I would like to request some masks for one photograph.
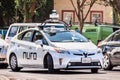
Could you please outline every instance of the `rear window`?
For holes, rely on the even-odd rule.
[[[23,30],[27,29],[27,26],[21,26],[19,30],[19,32],[23,31]]]

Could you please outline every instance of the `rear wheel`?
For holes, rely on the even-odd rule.
[[[98,73],[98,69],[96,67],[95,69],[91,69],[91,72],[94,73]]]
[[[108,54],[104,54],[104,70],[112,70],[113,69],[113,65],[111,64],[110,57],[109,58]]]
[[[48,72],[54,72],[53,61],[52,57],[50,56],[52,55],[47,55],[47,62],[48,68]]]
[[[16,54],[12,54],[10,57],[10,66],[13,72],[14,71],[21,71],[19,70],[22,68],[18,67],[17,58],[15,55]]]

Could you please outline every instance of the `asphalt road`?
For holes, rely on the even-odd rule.
[[[47,70],[35,69],[23,69],[19,72],[13,72],[9,69],[0,69],[0,80],[8,80],[6,79],[11,80],[120,80],[120,67],[116,67],[118,68],[114,68],[112,71],[108,71],[100,70],[99,73],[95,74],[91,73],[90,70],[68,70],[70,71],[66,70],[68,71],[63,70],[59,72],[52,73],[48,73]]]

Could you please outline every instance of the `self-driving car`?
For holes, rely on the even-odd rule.
[[[68,31],[50,30],[44,30],[32,29],[28,29],[16,35],[11,41],[7,54],[7,59],[11,69],[13,70],[11,71],[19,71],[23,68],[25,67],[40,68],[47,68],[49,72],[52,72],[57,70],[66,69],[66,70],[73,69],[91,69],[92,74],[93,73],[97,73],[98,71],[98,69],[102,68],[103,62],[103,57],[101,49],[97,48],[93,43],[80,34],[74,31]]]
[[[111,70],[114,68],[112,67],[119,66],[120,66],[120,30],[117,30],[117,31],[108,36],[107,38],[98,44],[98,48],[99,47],[102,49],[104,57],[104,67],[102,67],[106,70]]]

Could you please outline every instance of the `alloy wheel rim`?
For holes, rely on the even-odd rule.
[[[16,68],[17,61],[15,56],[12,56],[11,59],[11,66],[13,69]]]
[[[108,56],[106,55],[104,55],[104,67],[107,68],[108,67],[110,62]]]

